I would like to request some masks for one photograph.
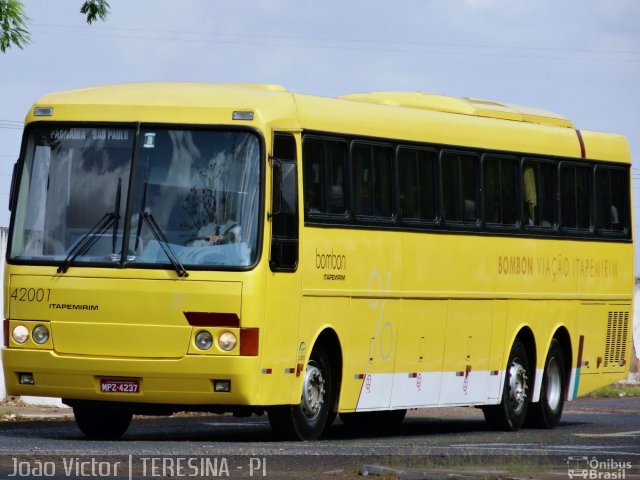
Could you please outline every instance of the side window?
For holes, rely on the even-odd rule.
[[[443,214],[445,222],[455,222],[476,223],[478,219],[478,206],[477,202],[478,196],[478,175],[477,168],[478,160],[475,155],[462,153],[444,152],[442,156],[442,180]]]
[[[297,163],[295,138],[290,134],[275,134],[274,139],[272,169],[273,174],[271,219],[272,225],[272,237],[270,267],[272,271],[291,272],[297,270],[298,258],[298,227],[297,186]]]
[[[484,199],[484,208],[485,222],[491,226],[512,226],[516,225],[518,220],[517,207],[517,184],[518,166],[517,159],[513,157],[509,157],[491,156],[487,155],[483,159]]]
[[[374,145],[354,142],[352,149],[352,175],[354,198],[354,213],[359,216],[391,218],[393,212],[392,205],[392,170],[393,150],[390,146]]]
[[[550,162],[530,160],[523,161],[522,180],[523,204],[523,221],[524,225],[546,228],[555,228],[557,223],[556,206],[556,182],[557,172],[555,164]]]
[[[596,199],[596,228],[603,233],[629,234],[630,220],[629,207],[630,201],[628,171],[621,168],[613,168],[602,166],[597,166],[595,171],[596,189],[595,197]]]
[[[306,215],[320,214],[345,215],[346,211],[345,195],[346,167],[346,154],[347,150],[346,143],[340,140],[306,137],[303,142],[304,207]]]
[[[435,151],[401,147],[398,151],[398,164],[400,213],[402,218],[411,221],[424,221],[435,222],[437,217],[436,196],[436,167],[437,155]]]
[[[560,203],[561,223],[562,227],[572,229],[589,230],[591,227],[591,216],[590,212],[591,202],[591,167],[561,163],[560,172]]]

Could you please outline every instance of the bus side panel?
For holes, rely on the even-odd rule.
[[[365,410],[388,409],[390,406],[392,391],[394,387],[394,372],[398,334],[398,320],[400,316],[401,302],[397,300],[379,298],[352,299],[347,348],[349,354],[345,360],[345,378],[357,379],[362,387],[357,399],[356,410],[360,411]]]
[[[448,304],[448,300],[402,300],[402,312],[398,322],[398,334],[394,384],[391,403],[391,408],[403,408],[438,405],[441,389],[442,375],[446,333],[446,328]]]
[[[443,380],[440,401],[442,405],[483,403],[485,398],[491,342],[493,315],[493,302],[485,300],[450,300],[446,331],[445,360],[443,370]]]
[[[260,405],[272,405],[287,404],[290,400],[290,393],[295,389],[296,381],[295,377],[297,356],[299,346],[297,342],[300,320],[300,276],[296,274],[267,272],[266,295],[266,307],[264,325],[260,330],[261,381],[258,399],[256,403]],[[300,401],[300,394],[295,403]]]
[[[502,393],[506,360],[506,356],[510,352],[505,352],[505,347],[506,327],[508,318],[509,306],[509,302],[505,300],[495,300],[493,308],[493,325],[491,337],[490,355],[488,368],[490,373],[487,380],[486,393],[485,397],[487,404],[498,403]]]
[[[632,334],[632,314],[631,305],[623,302],[619,303],[593,303],[582,303],[579,310],[579,321],[576,327],[576,337],[573,342],[575,351],[574,362],[571,366],[571,381],[569,386],[568,397],[572,399],[609,384],[628,375],[629,361],[630,338]]]

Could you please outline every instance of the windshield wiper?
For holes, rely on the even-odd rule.
[[[155,220],[152,214],[146,211],[140,211],[138,222],[145,221],[154,236],[160,245],[179,277],[188,277],[188,273],[177,257],[173,250],[171,249],[170,244]]]
[[[88,252],[100,237],[100,235],[104,234],[111,226],[115,224],[117,215],[113,213],[107,213],[101,218],[99,222],[76,243],[72,248],[63,263],[58,267],[57,272],[60,273],[66,273],[68,269],[78,256],[83,255]]]
[[[57,273],[66,273],[69,268],[78,256],[86,254],[97,241],[109,228],[113,226],[112,253],[115,254],[117,232],[120,216],[119,212],[120,206],[120,201],[122,185],[122,178],[118,178],[118,186],[116,191],[115,206],[115,211],[106,214],[85,234],[81,238],[71,249],[64,261],[57,269]]]
[[[121,196],[122,184],[122,178],[119,178],[116,196],[116,200],[115,207],[113,223],[112,242],[112,254],[115,255],[116,246],[117,240],[117,235],[120,217],[119,211],[120,211]]]
[[[155,220],[153,216],[146,208],[146,202],[148,185],[149,172],[147,168],[141,200],[141,208],[139,213],[135,243],[135,250],[138,250],[141,234],[143,222],[146,222],[149,228],[177,273],[179,277],[188,277],[188,273],[177,257],[175,253],[171,248],[168,240]]]
[[[135,243],[135,250],[133,251],[138,251],[141,235],[143,223],[141,220],[142,215],[146,210],[146,198],[147,194],[149,173],[147,168],[141,201],[141,205],[139,217],[137,224],[137,229]]]

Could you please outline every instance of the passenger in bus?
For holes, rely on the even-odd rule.
[[[318,203],[318,199],[317,188],[312,186],[308,190],[306,196],[306,211],[309,213],[321,213]]]
[[[527,220],[526,225],[535,225],[535,218],[536,220],[535,212],[537,205],[537,195],[534,169],[530,166],[525,166],[523,173],[523,191],[525,207],[524,213]]]
[[[610,223],[609,228],[612,230],[616,230],[620,229],[620,224],[619,219],[618,210],[616,206],[612,204],[611,206],[610,204]]]
[[[498,224],[503,223],[502,220],[501,207],[500,200],[498,196],[495,196],[492,203],[492,212],[490,215],[491,220],[490,223]]]
[[[202,226],[197,233],[196,239],[188,243],[189,246],[197,246],[216,245],[239,242],[241,239],[240,225],[234,220],[230,218],[229,210],[225,196],[220,196],[221,200],[218,203],[214,202],[215,211],[214,216],[215,221]]]
[[[364,185],[362,189],[362,195],[361,214],[369,216],[381,216],[381,212],[379,208],[375,205],[371,197],[370,189],[368,185]]]
[[[464,221],[475,222],[477,220],[476,201],[472,199],[464,199]]]

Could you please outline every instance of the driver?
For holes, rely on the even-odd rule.
[[[201,227],[198,231],[197,235],[197,239],[189,244],[191,246],[203,246],[217,244],[235,243],[240,241],[240,226],[237,222],[230,218],[226,200],[224,196],[219,203],[214,203],[215,208],[214,217],[214,221]]]

